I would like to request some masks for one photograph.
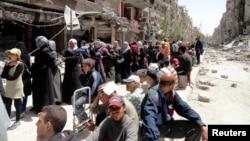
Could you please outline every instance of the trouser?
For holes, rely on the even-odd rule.
[[[72,101],[73,104],[75,104],[75,112],[77,113],[75,113],[80,120],[85,120],[87,117],[87,113],[86,115],[84,104],[88,103],[89,102],[89,98],[88,95],[84,95],[82,96],[76,96],[75,100],[77,101],[74,102]]]
[[[166,138],[185,138],[185,141],[200,141],[201,135],[201,127],[194,123],[190,121],[186,120],[173,120],[173,121],[166,123],[168,124],[158,126],[158,128],[160,132],[160,136]]]
[[[179,89],[186,89],[187,83],[187,75],[178,75],[178,85]]]
[[[26,111],[26,107],[28,99],[28,96],[24,96],[21,101],[21,113],[25,112]]]
[[[9,117],[11,116],[11,112],[12,100],[14,100],[14,104],[16,111],[16,121],[19,121],[20,120],[21,108],[21,98],[19,99],[13,99],[5,97],[4,96],[4,101],[7,113],[8,113]]]
[[[196,50],[196,51],[197,64],[200,64],[200,57],[201,51],[200,50]]]

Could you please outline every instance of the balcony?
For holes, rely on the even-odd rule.
[[[143,9],[147,7],[151,7],[154,3],[155,0],[124,0],[124,2],[123,0],[124,4],[129,4],[140,9]]]

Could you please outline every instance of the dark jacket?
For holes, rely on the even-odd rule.
[[[99,72],[97,72],[94,68],[93,70],[88,73],[89,74],[84,75],[80,75],[80,77],[79,78],[82,86],[89,86],[91,89],[91,100],[95,99],[96,95],[97,96],[99,84],[100,86],[103,82],[103,80]]]
[[[179,62],[180,63],[178,68],[176,68],[177,74],[180,75],[187,75],[192,69],[192,59],[190,55],[185,52],[184,54],[178,56]]]
[[[159,110],[163,111],[167,111],[167,106],[163,104],[157,104],[156,101],[155,96],[159,94],[160,91],[158,85],[153,87],[152,87],[150,91],[150,88],[144,99],[144,103],[142,105],[142,114],[141,118],[143,122],[143,129],[145,132],[145,136],[147,140],[152,141],[159,140],[160,136],[160,133],[157,126],[162,125],[157,118],[161,117],[165,117],[160,114],[164,114],[164,112],[160,112]],[[181,98],[175,90],[171,91],[174,93],[172,105],[175,111],[179,115],[195,123],[200,126],[204,125],[199,114],[195,111],[184,101]],[[165,122],[166,125],[169,120],[165,115],[166,119],[162,119],[162,122]],[[158,97],[158,103],[162,103],[161,98]],[[156,89],[152,91],[151,92],[152,89]]]
[[[65,130],[65,131],[58,133],[50,138],[48,139],[44,139],[40,141],[77,141],[76,138],[76,136],[74,132],[69,130]]]

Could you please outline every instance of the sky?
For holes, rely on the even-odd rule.
[[[193,22],[193,26],[198,26],[196,27],[201,28],[201,32],[206,35],[212,35],[214,31],[214,28],[218,27],[224,12],[226,12],[226,1],[228,0],[178,0],[178,5],[181,6],[185,6],[188,11],[188,15],[192,18]]]

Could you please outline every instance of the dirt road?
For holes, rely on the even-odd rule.
[[[204,121],[208,124],[250,124],[250,65],[250,58],[248,58],[250,53],[248,50],[238,50],[233,49],[226,51],[219,49],[208,48],[204,57],[203,62],[196,80],[197,84],[200,82],[207,82],[207,86],[209,90],[200,90],[196,84],[187,102],[195,109],[199,112]],[[211,100],[208,102],[202,102],[198,101],[198,94],[203,94],[208,96]],[[207,73],[201,73],[205,71]],[[215,86],[208,86],[213,85]]]

